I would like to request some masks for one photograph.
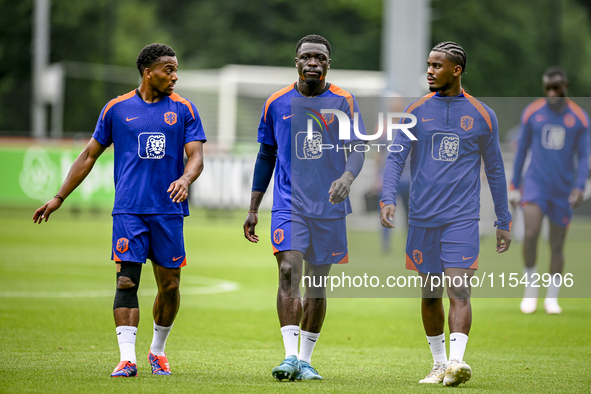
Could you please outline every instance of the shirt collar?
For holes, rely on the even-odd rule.
[[[460,95],[454,97],[465,97],[464,93],[464,89],[462,89],[462,91]],[[442,96],[438,93],[440,92],[436,92],[435,97],[448,97],[446,96]]]

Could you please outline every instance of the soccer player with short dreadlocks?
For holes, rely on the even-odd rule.
[[[261,144],[254,170],[250,207],[243,227],[245,238],[255,244],[259,240],[255,230],[258,220],[258,210],[271,179],[274,175],[271,239],[279,274],[279,282],[276,305],[285,352],[285,359],[270,372],[278,380],[319,380],[323,378],[311,364],[312,354],[320,335],[326,312],[326,285],[315,285],[330,274],[332,264],[343,264],[349,261],[347,244],[346,217],[352,210],[348,196],[352,184],[364,164],[364,151],[356,147],[364,142],[355,137],[345,140],[339,140],[339,120],[319,111],[326,109],[334,109],[342,112],[352,128],[355,113],[359,113],[358,101],[349,93],[325,79],[331,64],[331,45],[323,36],[307,35],[297,42],[295,62],[298,72],[297,81],[271,95],[267,100],[262,110],[257,140]],[[364,122],[359,118],[360,133],[365,134]],[[303,298],[300,291],[300,281],[306,287]],[[315,116],[318,124],[311,123]],[[345,157],[345,148],[350,153]],[[344,146],[340,149],[329,148]]]
[[[110,145],[114,146],[114,174],[115,192],[111,254],[116,270],[116,286],[113,312],[120,352],[120,361],[112,372],[111,377],[137,377],[136,341],[139,321],[139,306],[138,293],[142,268],[147,259],[151,260],[158,290],[153,306],[153,339],[147,357],[154,375],[171,375],[171,369],[165,353],[165,346],[180,306],[180,269],[187,264],[183,233],[184,217],[189,215],[188,194],[190,185],[198,178],[203,169],[203,144],[206,138],[199,114],[193,103],[174,92],[177,76],[178,62],[175,51],[167,45],[155,43],[145,46],[139,53],[136,63],[142,80],[139,87],[110,101],[101,112],[92,138],[73,164],[64,182],[55,197],[34,212],[33,220],[37,223],[47,221],[52,213],[60,208],[64,201],[85,179],[100,156]]]
[[[409,229],[406,250],[406,269],[418,271],[423,283],[421,308],[423,324],[434,360],[433,370],[420,383],[442,383],[447,386],[456,386],[470,379],[471,369],[463,360],[471,324],[470,280],[478,266],[480,194],[480,164],[483,160],[497,215],[496,250],[499,254],[507,250],[511,244],[510,229],[511,216],[508,210],[506,179],[500,148],[496,115],[491,109],[465,92],[461,85],[461,77],[466,71],[466,52],[455,42],[441,42],[432,49],[427,60],[427,78],[431,93],[412,103],[405,111],[416,116],[417,125],[409,129],[417,140],[412,140],[404,133],[397,133],[394,143],[405,147],[401,152],[391,152],[388,156],[383,180],[382,208],[380,218],[383,227],[392,228],[398,185],[407,157],[412,149],[410,164],[412,183],[410,192]],[[449,313],[450,347],[449,362],[446,354],[444,326],[445,320],[442,296],[446,283],[450,306]],[[443,273],[446,277],[440,285],[432,280]]]

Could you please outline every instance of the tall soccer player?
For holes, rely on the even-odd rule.
[[[511,242],[510,231],[511,216],[508,210],[506,180],[499,142],[497,120],[494,112],[481,102],[464,92],[461,85],[461,75],[466,72],[466,53],[459,44],[451,42],[441,42],[432,49],[427,59],[427,79],[431,93],[412,103],[405,111],[416,116],[417,124],[410,130],[417,140],[413,141],[403,133],[397,133],[393,143],[403,145],[402,152],[389,154],[384,174],[384,186],[380,219],[383,226],[391,228],[396,206],[396,198],[399,182],[407,157],[411,153],[410,164],[412,183],[410,195],[409,230],[406,249],[406,267],[419,273],[424,283],[421,306],[422,320],[434,361],[432,370],[420,383],[442,383],[447,386],[456,386],[469,380],[471,376],[471,368],[463,360],[472,321],[470,297],[471,291],[469,280],[477,269],[479,250],[480,172],[482,158],[497,214],[496,251],[500,253],[508,250]],[[446,353],[444,328],[445,318],[442,299],[444,285],[432,289],[430,277],[443,274],[452,279],[446,288],[450,300],[449,315],[450,346],[449,361]]]
[[[116,263],[116,290],[113,311],[120,351],[120,361],[111,375],[115,377],[131,377],[137,375],[135,344],[139,316],[138,291],[142,267],[148,257],[151,261],[158,289],[153,308],[154,327],[153,338],[148,357],[154,375],[171,375],[170,368],[164,351],[166,342],[179,308],[180,298],[179,289],[181,268],[187,264],[183,236],[183,220],[189,213],[187,200],[189,187],[203,171],[203,144],[206,139],[198,112],[191,102],[173,92],[177,79],[178,62],[173,48],[160,44],[152,44],[143,48],[136,59],[141,78],[140,88],[111,100],[101,111],[93,137],[73,164],[57,195],[34,212],[34,223],[46,222],[52,213],[61,207],[65,200],[86,177],[101,154],[113,143],[115,150],[114,174],[115,198],[113,212],[112,258]],[[189,159],[184,166],[184,152]]]
[[[270,96],[263,107],[257,138],[260,147],[255,166],[250,208],[244,224],[244,235],[251,243],[259,242],[254,229],[258,222],[258,210],[271,178],[275,172],[271,232],[272,245],[279,271],[279,284],[277,298],[277,309],[285,350],[285,360],[271,371],[277,380],[316,380],[322,378],[311,364],[311,356],[320,334],[326,312],[326,288],[314,288],[305,280],[306,290],[302,301],[299,288],[304,260],[306,277],[328,276],[332,264],[348,262],[346,230],[346,215],[351,212],[348,196],[351,185],[361,169],[364,161],[364,152],[355,149],[360,140],[339,140],[339,118],[320,113],[327,105],[344,113],[352,126],[354,112],[359,112],[357,102],[350,93],[325,80],[330,65],[331,45],[324,37],[308,34],[297,43],[295,63],[299,76],[298,80]],[[359,118],[359,131],[364,134],[363,122]]]
[[[520,310],[527,314],[535,312],[537,308],[538,287],[530,286],[535,279],[536,270],[537,244],[543,217],[548,215],[550,223],[550,245],[551,253],[550,272],[552,280],[547,290],[544,306],[548,314],[560,314],[562,310],[558,303],[558,294],[562,280],[556,277],[562,274],[564,263],[563,250],[567,229],[573,214],[573,208],[582,202],[586,180],[589,172],[590,136],[588,114],[575,103],[566,97],[569,85],[566,73],[560,67],[550,67],[543,76],[543,85],[546,98],[539,99],[526,107],[523,113],[511,189],[511,203],[521,202],[524,211],[525,233],[523,252],[527,282]],[[523,180],[522,172],[528,150],[531,151],[531,161]],[[575,155],[578,164],[575,168]]]

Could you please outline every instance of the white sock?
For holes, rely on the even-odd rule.
[[[298,347],[299,331],[299,326],[293,325],[290,325],[281,327],[281,333],[282,333],[285,350],[286,355],[285,358],[291,355],[298,356],[298,350],[297,352]]]
[[[312,353],[319,337],[320,333],[314,333],[308,332],[301,330],[300,352],[298,358],[300,361],[304,361],[310,364],[311,360]]]
[[[547,289],[546,300],[557,301],[558,295],[560,290],[560,286],[556,286],[556,283],[561,283],[561,278],[557,276],[561,274],[555,274],[550,278],[552,279]]]
[[[445,332],[437,336],[427,336],[427,338],[432,354],[434,362],[447,362],[446,350],[445,341]]]
[[[137,331],[137,327],[131,326],[117,326],[116,330],[120,351],[120,361],[128,361],[134,364],[137,364],[135,349],[135,344]]]
[[[463,361],[464,354],[466,349],[466,347],[468,340],[468,336],[462,333],[457,332],[450,334],[450,353],[449,360],[455,359],[459,361]]]
[[[154,330],[152,343],[150,349],[153,354],[159,356],[164,356],[165,354],[164,352],[167,338],[172,328],[172,325],[169,327],[158,326],[154,321]]]
[[[523,298],[537,298],[538,296],[538,292],[539,288],[537,287],[532,287],[531,285],[534,280],[533,275],[533,274],[537,273],[537,268],[536,266],[530,267],[524,266],[524,272],[527,276],[527,280],[528,284],[526,285]],[[536,274],[536,278],[537,280],[537,276]],[[539,285],[539,280],[538,283]]]

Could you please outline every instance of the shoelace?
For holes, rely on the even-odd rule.
[[[132,373],[133,369],[132,370],[133,366],[129,361],[124,363],[124,365],[120,367],[120,365],[124,362],[120,362],[113,373],[118,372],[124,371],[128,376]]]
[[[318,374],[317,370],[313,367],[312,366],[308,366],[308,368],[312,370],[315,374]]]
[[[466,364],[466,362],[464,361],[462,361],[454,359],[453,360],[449,360],[451,361],[446,365],[448,366],[454,364]]]
[[[309,364],[302,364],[302,369],[308,369],[312,370],[315,374],[318,374],[317,370]]]
[[[158,368],[153,371],[154,372],[160,371],[161,370],[167,372],[160,364],[160,359],[156,356],[151,360],[150,364],[151,363],[153,367],[155,363],[156,364]]]
[[[446,366],[446,365],[442,363],[432,363],[433,367],[431,371],[427,377],[435,376],[434,375],[438,372],[437,371],[442,368],[445,372]]]
[[[295,361],[290,359],[287,359],[283,361],[283,364],[287,364],[291,366],[296,366],[296,362]]]

